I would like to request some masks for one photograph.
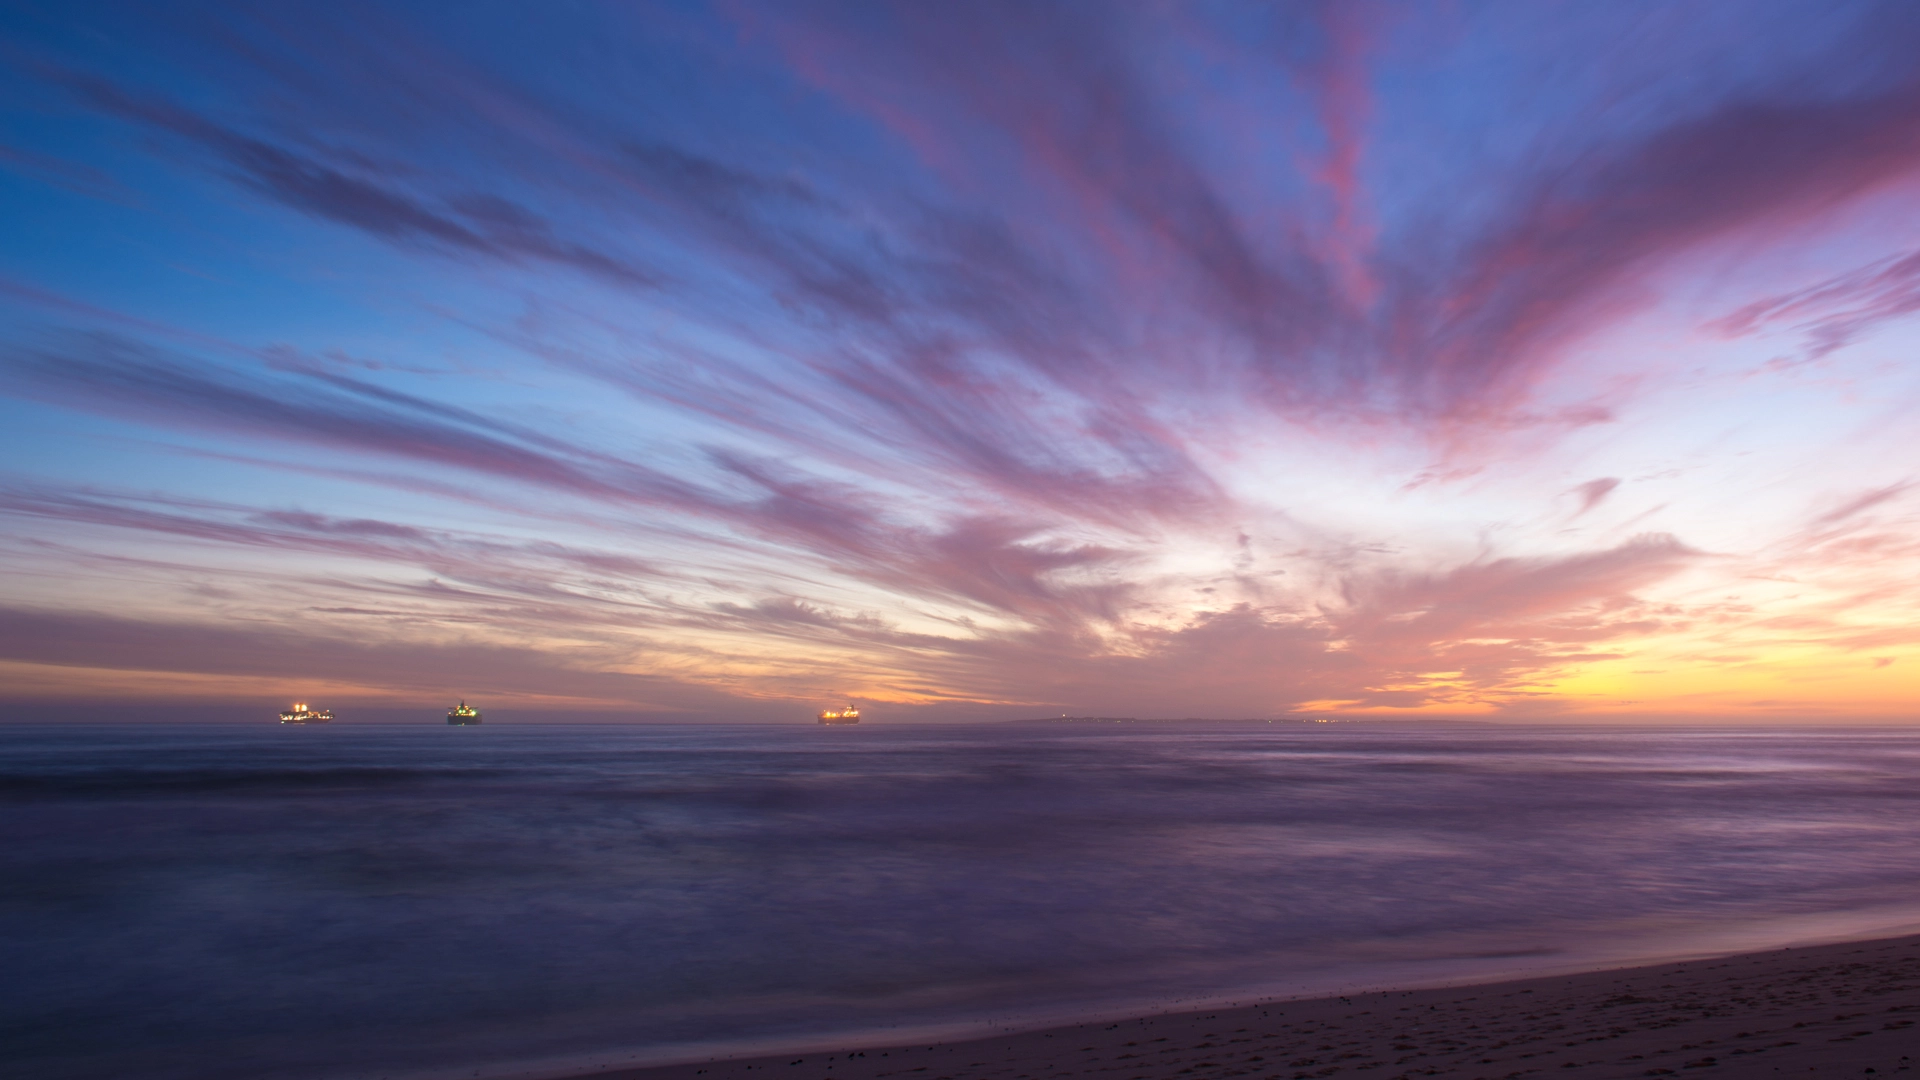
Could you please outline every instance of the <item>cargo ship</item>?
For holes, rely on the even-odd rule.
[[[313,710],[306,703],[295,703],[289,711],[279,712],[279,722],[283,724],[309,724],[330,722],[333,718],[331,710]]]
[[[447,714],[447,724],[452,725],[478,725],[482,723],[482,717],[478,710],[467,706],[462,699],[457,706],[449,710]]]
[[[860,714],[858,709],[849,703],[844,709],[831,709],[822,711],[818,715],[818,723],[822,725],[850,725],[859,723]]]

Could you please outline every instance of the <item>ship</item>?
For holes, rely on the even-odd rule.
[[[822,711],[818,715],[818,723],[822,725],[851,725],[859,723],[860,713],[856,707],[849,703],[844,709],[831,709]]]
[[[295,703],[289,711],[279,712],[279,722],[283,724],[309,724],[330,722],[333,718],[331,710],[313,710],[306,703]]]
[[[478,725],[482,723],[482,718],[479,711],[466,705],[462,699],[459,704],[447,712],[447,724],[452,725]]]

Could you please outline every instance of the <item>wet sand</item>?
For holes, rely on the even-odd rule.
[[[598,1080],[1053,1080],[1072,1077],[1106,1080],[1206,1080],[1229,1077],[1294,1080],[1352,1076],[1383,1080],[1419,1077],[1499,1078],[1550,1075],[1558,1077],[1861,1077],[1912,1073],[1920,1050],[1920,935],[1464,987],[1384,992],[1079,1025],[954,1043],[849,1047],[836,1050],[587,1073]]]

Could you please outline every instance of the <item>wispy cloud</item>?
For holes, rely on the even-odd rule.
[[[1891,635],[1912,604],[1888,566],[1907,566],[1899,425],[1868,434],[1839,393],[1817,403],[1716,376],[1754,335],[1786,329],[1833,363],[1920,308],[1915,237],[1827,233],[1837,214],[1871,197],[1899,202],[1920,172],[1920,20],[1898,5],[1774,2],[1732,9],[1604,7],[1515,20],[1448,6],[728,5],[561,15],[537,41],[481,12],[458,38],[398,11],[368,35],[352,13],[217,8],[163,21],[130,10],[85,26],[46,20],[15,83],[47,116],[0,155],[42,181],[65,248],[36,233],[0,300],[27,317],[0,335],[6,394],[52,451],[17,468],[0,499],[15,564],[131,582],[150,638],[255,611],[264,585],[205,608],[160,584],[162,564],[219,568],[218,550],[393,642],[456,624],[497,656],[517,640],[545,694],[581,670],[616,697],[641,659],[712,703],[857,690],[910,702],[1264,713],[1298,707],[1546,709],[1564,678],[1651,650],[1727,667],[1772,645],[1858,651]],[[1916,393],[1894,371],[1859,369],[1845,386],[1896,412]],[[402,673],[318,633],[312,656],[401,686]],[[1781,238],[1829,238],[1816,273],[1768,265]],[[1747,276],[1701,274],[1708,255],[1738,250]],[[438,670],[468,670],[438,646],[399,653]],[[152,62],[127,65],[104,42],[134,40]],[[21,662],[69,663],[18,640]]]
[[[527,440],[545,446],[528,447],[494,433],[504,425],[476,429],[474,416],[332,376],[322,377],[346,394],[269,384],[250,376],[188,361],[123,338],[94,334],[57,345],[11,347],[2,360],[24,389],[64,402],[172,425],[217,424],[258,437],[308,442],[341,449],[419,459],[587,496],[672,502],[697,498],[685,482],[585,449],[562,457],[555,442],[542,436]]]
[[[137,99],[107,81],[92,76],[68,76],[66,80],[84,100],[105,111],[176,135],[219,161],[234,181],[294,209],[362,230],[387,240],[505,259],[532,259],[561,264],[629,286],[652,285],[654,277],[625,261],[587,245],[556,238],[551,223],[518,204],[496,194],[472,193],[447,197],[444,211],[377,179],[220,125],[206,118],[149,97]]]
[[[1920,311],[1920,253],[1882,260],[1794,292],[1761,299],[1713,322],[1711,327],[1730,336],[1743,336],[1781,325],[1802,332],[1808,357],[1823,358],[1884,324]]]

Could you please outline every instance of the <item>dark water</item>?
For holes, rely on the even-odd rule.
[[[32,1077],[398,1076],[455,1065],[459,1076],[529,1075],[556,1062],[669,1059],[701,1047],[850,1039],[1225,998],[1559,967],[1908,929],[1920,918],[1920,732],[1589,731],[1339,725],[920,728],[357,727],[0,729],[0,1072]]]

